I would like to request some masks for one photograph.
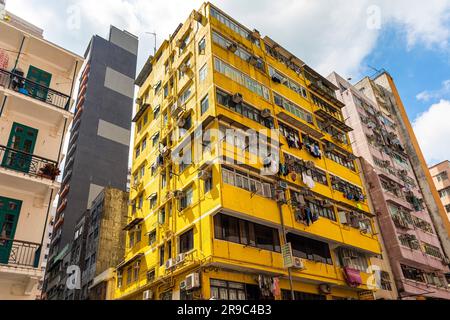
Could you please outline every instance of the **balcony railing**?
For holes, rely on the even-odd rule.
[[[24,241],[14,240],[4,238],[0,238],[0,247],[5,248],[10,251],[8,261],[0,261],[0,265],[2,264],[11,266],[22,267],[38,268],[41,252],[41,244],[33,243]]]
[[[59,174],[58,166],[57,162],[34,155],[21,151],[1,145],[0,146],[0,167],[6,168],[12,170],[25,173],[31,176],[49,179],[54,181]]]
[[[0,86],[10,89],[28,96],[40,101],[47,103],[55,107],[68,111],[70,106],[70,97],[67,95],[59,92],[37,83],[17,74],[7,71],[3,69],[0,69]]]

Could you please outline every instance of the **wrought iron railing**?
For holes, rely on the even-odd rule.
[[[1,145],[0,146],[0,167],[6,168],[12,170],[25,173],[32,176],[37,177],[53,180],[59,175],[58,164],[57,162],[34,155],[21,151]]]
[[[13,240],[0,237],[0,247],[10,251],[8,261],[0,261],[0,264],[4,264],[13,266],[24,267],[38,268],[41,252],[41,244],[34,243],[23,241],[17,240]]]
[[[30,80],[16,73],[10,72],[0,68],[0,86],[13,90],[38,100],[49,104],[55,107],[69,111],[70,106],[70,96],[54,90]]]

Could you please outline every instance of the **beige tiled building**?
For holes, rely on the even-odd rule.
[[[73,117],[71,111],[74,80],[83,62],[82,58],[44,39],[42,30],[7,12],[0,16],[0,299],[12,299],[16,300],[35,299],[39,292],[39,283],[43,276],[43,263],[45,256],[45,240],[48,236],[46,228],[50,221],[50,210],[60,185],[57,181],[59,174],[59,165],[62,159],[61,148],[69,125]]]
[[[450,161],[446,160],[430,168],[430,172],[433,178],[436,188],[438,191],[443,205],[450,220]]]

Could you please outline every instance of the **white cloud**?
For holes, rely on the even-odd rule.
[[[347,76],[356,78],[366,70],[361,65],[365,57],[372,52],[383,29],[389,26],[394,26],[403,32],[405,44],[409,47],[422,44],[429,48],[448,49],[450,33],[449,26],[450,1],[444,0],[413,1],[407,0],[323,0],[319,1],[301,0],[262,0],[258,1],[216,0],[217,5],[248,27],[255,28],[268,35],[327,76],[333,69]],[[82,54],[92,34],[106,35],[110,23],[140,35],[141,43],[139,65],[143,64],[153,47],[153,39],[145,32],[156,31],[160,42],[173,32],[178,23],[185,21],[191,11],[201,6],[202,0],[60,0],[14,0],[7,3],[8,9],[21,16],[32,21],[45,29],[47,38]],[[66,11],[71,4],[78,4],[81,8],[81,28],[77,30],[68,30],[66,23],[68,17]],[[368,21],[378,18],[378,12],[382,29],[368,28]]]
[[[442,86],[440,89],[432,91],[424,91],[420,93],[416,96],[417,100],[427,102],[433,99],[440,99],[444,97],[449,94],[450,94],[450,80],[446,80],[442,82]]]
[[[413,123],[413,127],[423,152],[429,165],[435,164],[446,159],[450,159],[450,127],[448,124],[450,117],[450,100],[442,100],[438,103],[433,105],[425,112],[417,117]]]

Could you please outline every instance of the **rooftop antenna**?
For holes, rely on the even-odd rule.
[[[150,35],[154,36],[154,55],[155,57],[156,53],[157,47],[156,49],[157,43],[156,45],[157,40],[157,36],[156,32],[146,32],[146,34],[150,34]]]

